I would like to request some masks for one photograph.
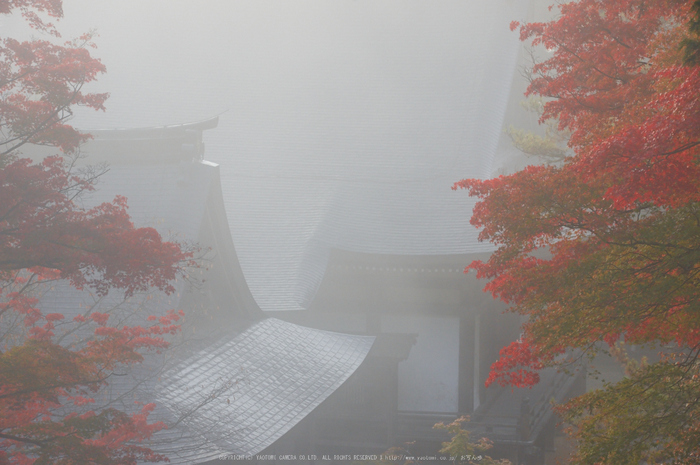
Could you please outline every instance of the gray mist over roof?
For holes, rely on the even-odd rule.
[[[497,169],[497,152],[519,46],[516,34],[508,29],[510,21],[525,18],[528,0],[412,1],[297,1],[293,2],[133,0],[117,2],[65,0],[65,18],[60,27],[66,37],[93,27],[98,31],[96,56],[101,56],[109,71],[92,89],[111,93],[107,113],[78,112],[72,124],[85,129],[155,126],[200,120],[222,113],[218,129],[206,133],[206,158],[220,164],[224,199],[236,249],[250,289],[263,310],[294,310],[307,308],[321,282],[331,248],[370,253],[428,255],[490,251],[490,245],[477,242],[477,231],[468,224],[473,198],[450,189],[454,182],[467,177],[489,178]]]

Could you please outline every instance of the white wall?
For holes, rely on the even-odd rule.
[[[418,333],[417,342],[411,349],[408,359],[399,364],[399,390],[398,409],[404,411],[445,412],[456,412],[458,407],[459,341],[459,318],[392,316],[383,316],[381,322],[381,331],[389,333]]]

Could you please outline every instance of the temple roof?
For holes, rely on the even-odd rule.
[[[271,318],[264,318],[239,335],[224,338],[216,344],[199,352],[165,373],[158,384],[156,401],[178,417],[183,418],[182,422],[154,441],[153,448],[168,451],[171,463],[211,460],[222,454],[254,455],[269,446],[308,414],[334,391],[360,366],[375,338],[340,334],[307,328]],[[176,443],[176,447],[163,444],[162,440],[181,436],[183,432],[195,433],[191,438],[198,447],[193,452]]]
[[[496,173],[512,148],[502,129],[518,58],[518,36],[508,29],[508,21],[524,17],[527,1],[479,0],[466,3],[463,9],[454,5],[429,12],[439,18],[427,24],[414,17],[411,21],[429,31],[431,40],[444,32],[445,42],[430,43],[412,52],[392,54],[380,47],[370,69],[372,77],[333,87],[329,81],[311,78],[288,97],[296,103],[269,115],[269,121],[249,121],[237,116],[222,115],[232,127],[233,163],[222,170],[222,185],[231,228],[243,270],[256,301],[264,311],[299,310],[309,308],[326,273],[332,249],[368,254],[423,255],[475,254],[493,251],[492,244],[478,242],[478,230],[468,223],[476,200],[463,191],[452,191],[453,183],[465,178],[490,178]],[[459,34],[452,29],[450,11],[464,22]],[[399,65],[406,76],[384,75]],[[260,105],[274,106],[265,99]]]
[[[477,242],[477,230],[468,223],[474,199],[450,189],[454,182],[467,177],[487,178],[497,173],[510,147],[502,131],[520,48],[517,33],[509,30],[509,22],[526,18],[529,0],[444,0],[439,5],[414,0],[399,2],[359,2],[347,0],[328,3],[320,1],[277,5],[272,9],[253,3],[223,2],[192,17],[185,3],[168,9],[169,21],[155,20],[151,10],[134,3],[128,29],[115,19],[124,13],[103,8],[87,22],[100,30],[100,44],[119,45],[97,50],[109,68],[103,88],[111,93],[107,113],[76,112],[75,126],[83,128],[161,125],[221,114],[218,129],[206,133],[207,159],[220,164],[223,196],[240,263],[254,297],[263,310],[296,310],[308,308],[323,278],[331,249],[368,253],[415,255],[466,254],[491,251],[490,245]]]
[[[170,456],[171,463],[189,463],[213,459],[221,453],[255,454],[271,444],[307,415],[345,381],[363,361],[375,338],[314,330],[290,323],[265,317],[250,294],[240,268],[229,230],[220,187],[218,165],[201,159],[187,143],[201,141],[201,131],[212,126],[211,121],[200,124],[133,130],[100,131],[84,148],[85,163],[108,161],[108,170],[99,179],[97,190],[78,199],[86,207],[112,200],[117,194],[128,198],[129,212],[135,225],[155,227],[166,239],[182,242],[200,242],[203,248],[212,247],[206,293],[232,293],[208,298],[220,308],[204,310],[217,320],[208,326],[194,322],[197,328],[214,328],[213,333],[187,337],[165,354],[148,356],[144,365],[111,380],[105,402],[120,404],[124,410],[131,411],[135,400],[143,403],[156,402],[158,408],[150,415],[149,421],[164,420],[170,427],[156,434],[150,443],[153,448]],[[172,296],[155,290],[126,300],[121,292],[114,291],[104,298],[58,283],[42,297],[41,307],[47,312],[59,312],[68,318],[88,310],[109,312],[123,324],[143,324],[148,315],[161,315],[170,309],[184,308],[187,314],[192,291],[184,280],[179,280]],[[135,157],[130,148],[150,149]],[[118,146],[110,145],[109,141],[119,141]]]

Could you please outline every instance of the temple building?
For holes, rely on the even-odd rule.
[[[542,383],[532,390],[485,389],[484,382],[500,348],[518,337],[520,318],[502,313],[505,308],[479,289],[484,285],[463,272],[464,265],[487,256],[488,252],[413,255],[357,252],[332,248],[322,280],[307,309],[263,311],[250,292],[229,227],[218,166],[204,159],[203,131],[216,130],[217,118],[205,121],[159,128],[93,131],[93,139],[81,150],[90,164],[106,162],[110,168],[100,179],[97,191],[84,200],[91,205],[110,200],[117,194],[128,197],[129,212],[137,226],[154,226],[165,238],[200,244],[204,266],[192,282],[179,281],[176,295],[137,296],[124,302],[119,295],[103,299],[59,287],[44,308],[70,315],[76,308],[119,309],[137,319],[178,307],[186,311],[183,340],[164,360],[155,358],[110,386],[110,402],[120,402],[127,411],[133,399],[158,404],[153,417],[171,426],[156,435],[148,446],[169,456],[172,463],[203,463],[223,457],[279,456],[290,453],[300,456],[376,453],[409,443],[416,453],[435,453],[447,436],[432,428],[435,423],[470,414],[469,429],[496,442],[496,454],[521,463],[542,459],[552,446],[555,422],[549,400],[562,399],[580,389],[580,379],[545,372]]]
[[[516,115],[525,85],[517,70],[524,64],[518,34],[509,30],[511,20],[533,20],[546,2],[522,0],[359,2],[278,3],[272,12],[254,3],[222,2],[219,8],[199,11],[206,21],[133,21],[133,35],[120,24],[104,24],[101,40],[121,44],[106,50],[104,60],[115,73],[106,114],[76,113],[76,125],[95,136],[82,150],[88,164],[106,162],[109,167],[86,205],[126,196],[135,225],[155,227],[165,238],[201,245],[204,267],[177,284],[177,294],[142,296],[129,302],[106,301],[57,289],[47,305],[62,313],[92,305],[118,308],[134,317],[181,307],[187,314],[182,340],[166,359],[152,358],[142,372],[120,378],[107,402],[156,401],[154,417],[171,425],[153,438],[151,447],[168,455],[172,463],[240,463],[240,457],[295,455],[312,456],[379,453],[395,446],[433,455],[447,436],[432,425],[469,414],[475,437],[488,437],[496,444],[492,455],[521,463],[547,463],[557,445],[556,421],[549,403],[582,391],[582,378],[544,371],[540,385],[524,390],[483,386],[500,349],[520,336],[521,319],[481,290],[485,283],[462,271],[472,260],[488,258],[494,245],[480,241],[470,219],[476,199],[450,187],[462,178],[491,178],[532,162],[519,156],[504,131],[509,124],[523,125]],[[152,50],[142,59],[143,41],[155,37]],[[90,127],[136,127],[147,128],[94,130]]]

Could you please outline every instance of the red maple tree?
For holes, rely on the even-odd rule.
[[[138,444],[165,426],[161,423],[147,423],[153,404],[142,405],[135,413],[95,404],[95,397],[115,373],[142,361],[144,352],[161,350],[168,347],[167,336],[176,333],[182,312],[170,312],[165,316],[144,318],[143,326],[118,324],[110,313],[88,309],[69,319],[58,313],[44,313],[38,308],[42,287],[65,279],[73,288],[90,290],[99,297],[117,289],[126,297],[153,288],[168,293],[174,292],[173,281],[191,263],[192,252],[163,240],[153,228],[135,228],[127,212],[125,197],[87,209],[79,207],[74,200],[93,189],[99,171],[77,170],[73,164],[80,144],[88,138],[66,123],[75,104],[102,110],[107,94],[84,93],[83,86],[106,70],[100,61],[89,55],[90,36],[61,44],[54,43],[61,36],[49,19],[62,17],[61,0],[0,0],[0,14],[20,14],[34,29],[50,39],[24,41],[0,37],[0,463],[103,464],[126,464],[167,459]],[[25,143],[55,147],[61,154],[36,162],[20,156]]]
[[[503,350],[487,381],[526,387],[538,382],[540,368],[568,363],[564,355],[574,349],[591,356],[606,345],[614,350],[620,341],[648,346],[661,345],[669,349],[660,362],[635,367],[624,381],[573,400],[560,409],[577,426],[580,463],[639,463],[644,460],[685,463],[700,458],[700,381],[700,114],[700,72],[689,45],[697,43],[699,2],[688,0],[580,0],[559,5],[559,18],[546,23],[512,24],[513,29],[519,28],[521,40],[547,48],[551,58],[534,65],[527,94],[547,98],[541,121],[557,119],[559,128],[572,134],[568,144],[574,154],[557,165],[531,166],[512,175],[488,180],[463,180],[454,185],[480,198],[470,222],[481,229],[480,238],[498,246],[487,262],[475,261],[467,268],[490,280],[485,289],[512,305],[512,310],[529,316],[522,338]]]

